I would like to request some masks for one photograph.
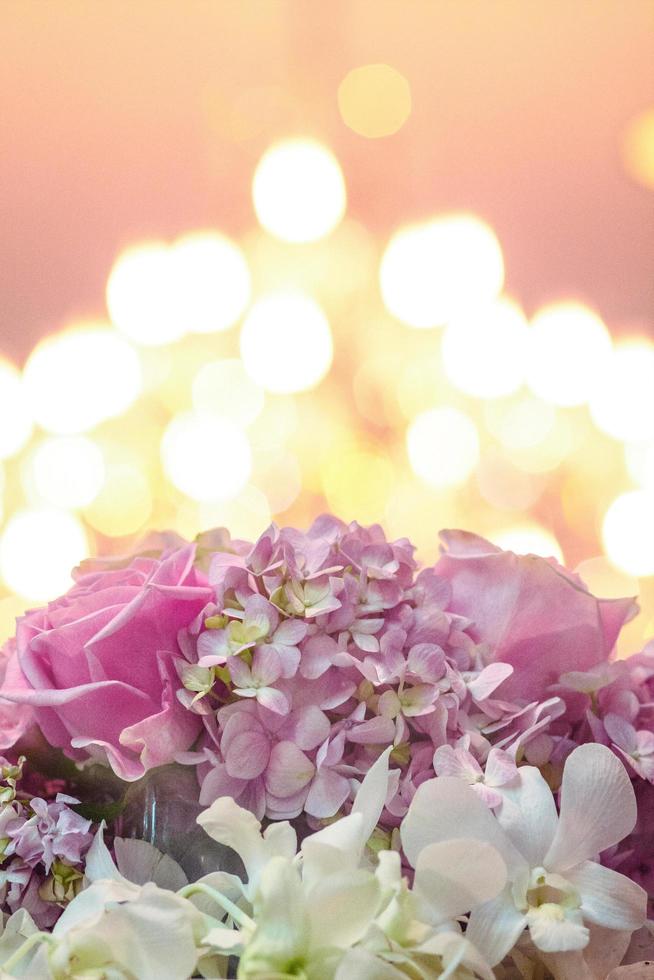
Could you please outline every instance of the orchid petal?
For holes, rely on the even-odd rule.
[[[511,888],[508,886],[501,894],[480,906],[472,911],[466,933],[466,937],[479,951],[491,966],[498,964],[513,947],[524,930],[527,923],[526,915],[516,909],[511,893]]]
[[[454,918],[495,897],[502,891],[506,882],[506,865],[497,851],[487,843],[473,839],[453,839],[428,845],[420,851],[416,864],[414,889],[426,899],[440,922]]]
[[[639,885],[620,873],[590,861],[584,863],[566,873],[566,878],[577,890],[581,897],[581,909],[585,920],[609,929],[634,931],[642,926],[646,920],[647,904],[647,893]]]

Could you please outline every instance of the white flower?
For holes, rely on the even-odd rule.
[[[592,861],[598,853],[622,840],[632,830],[636,820],[636,801],[629,777],[620,761],[606,747],[592,743],[576,748],[566,761],[561,792],[561,811],[559,817],[551,791],[537,768],[521,767],[519,786],[502,790],[503,801],[494,817],[474,792],[459,779],[442,777],[421,784],[400,830],[403,846],[409,860],[415,865],[422,850],[434,842],[469,836],[490,843],[505,858],[510,880],[500,895],[472,911],[466,935],[493,966],[502,960],[527,928],[534,946],[548,957],[548,967],[563,976],[563,965],[558,954],[577,954],[589,944],[590,927],[630,932],[642,926],[646,916],[646,892],[629,879]]]

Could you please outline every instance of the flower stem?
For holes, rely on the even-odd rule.
[[[242,927],[249,928],[255,928],[255,921],[251,918],[229,899],[221,893],[207,885],[200,882],[195,882],[184,887],[177,893],[182,897],[187,898],[194,894],[205,894],[218,904],[222,909],[230,915],[232,919]]]

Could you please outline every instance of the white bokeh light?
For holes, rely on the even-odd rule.
[[[636,577],[654,576],[654,491],[650,489],[641,489],[622,494],[616,498],[606,511],[602,526],[602,536],[605,550],[612,563],[621,570]]]
[[[571,407],[586,403],[594,389],[611,353],[611,339],[605,325],[596,313],[578,302],[561,302],[544,307],[536,313],[531,323],[527,362],[527,383],[534,393],[552,404]]]
[[[109,327],[88,323],[48,337],[38,344],[27,361],[24,371],[24,381],[34,418],[43,429],[54,434],[74,434],[90,430],[103,421],[121,414],[130,407],[141,391],[142,380],[139,356],[128,342]]]
[[[18,453],[30,438],[33,427],[32,417],[28,405],[28,401],[21,376],[19,370],[10,362],[0,355],[0,459],[8,458]]]
[[[251,287],[251,277],[244,254],[238,246],[225,236],[215,232],[198,232],[183,237],[177,240],[170,249],[171,283],[179,313],[179,319],[185,330],[195,333],[211,333],[225,330],[233,326],[243,313],[250,299]]]
[[[174,417],[164,432],[161,442],[161,455],[164,469],[171,482],[183,493],[194,500],[204,502],[230,499],[235,497],[248,481],[252,466],[251,449],[246,435],[230,420],[216,416],[187,412]]]
[[[112,267],[107,283],[106,294],[107,307],[112,321],[117,329],[139,345],[152,346],[171,343],[181,338],[185,332],[185,326],[179,306],[170,247],[165,242],[152,242],[132,246],[121,253]]]
[[[241,354],[246,371],[255,382],[268,391],[276,393],[293,393],[314,387],[325,375],[331,365],[333,354],[333,344],[329,323],[319,304],[301,292],[283,291],[266,295],[253,305],[244,322],[241,333]]]
[[[88,542],[83,526],[75,516],[64,511],[46,508],[19,510],[7,522],[0,539],[0,573],[6,584],[11,590],[31,600],[41,602],[55,598],[72,586],[71,570],[88,555]]]
[[[45,502],[64,509],[85,507],[95,498],[102,488],[105,474],[105,466],[102,452],[96,443],[84,436],[55,436],[44,440],[38,445],[27,462],[26,469],[30,486],[27,490],[32,490]]]
[[[418,415],[411,424],[407,432],[407,451],[412,470],[428,484],[437,489],[443,489],[464,484],[475,468],[479,459],[479,439],[476,427],[470,418],[454,407],[445,406],[426,411]]]
[[[562,550],[557,540],[550,532],[536,524],[527,523],[514,526],[489,535],[489,540],[504,550],[520,555],[532,554],[546,558],[553,557],[563,565],[564,559]]]
[[[528,332],[527,322],[520,308],[512,301],[502,298],[489,305],[470,310],[460,316],[455,316],[446,327],[442,339],[442,354],[445,371],[452,383],[460,390],[474,397],[483,398],[496,398],[511,394],[523,384]]]
[[[346,205],[346,189],[340,165],[329,149],[315,140],[298,138],[283,141],[273,145],[264,154],[258,164],[253,178],[252,193],[255,211],[260,224],[274,236],[286,242],[301,243],[318,240],[333,230],[343,217]]]
[[[473,214],[443,215],[425,223],[402,228],[392,236],[385,250],[380,267],[380,282],[383,300],[389,312],[407,325],[418,328],[429,328],[443,325],[466,309],[487,303],[499,295],[504,281],[504,265],[501,247],[492,229]]]
[[[645,339],[638,339],[617,344],[607,362],[603,371],[597,378],[590,401],[590,410],[593,420],[599,429],[616,439],[631,442],[643,442],[654,438],[654,343]]]
[[[654,490],[654,441],[645,443],[627,444],[624,449],[626,468],[632,480],[640,486]]]

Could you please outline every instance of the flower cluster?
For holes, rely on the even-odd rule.
[[[404,876],[397,851],[370,849],[371,836],[391,792],[388,747],[370,768],[356,793],[350,814],[299,841],[289,821],[273,822],[264,831],[256,817],[229,797],[219,799],[197,819],[208,835],[240,856],[243,871],[237,876],[217,869],[189,884],[180,869],[145,842],[117,839],[115,863],[99,830],[86,857],[84,889],[72,900],[51,932],[40,932],[25,909],[10,916],[0,937],[0,966],[4,976],[58,978],[101,976],[127,980],[135,977],[186,980],[190,976],[225,977],[235,956],[241,980],[407,980],[485,980],[539,977],[630,980],[646,978],[654,937],[645,917],[646,895],[639,885],[593,861],[597,852],[629,832],[635,819],[635,795],[622,763],[603,745],[583,745],[572,752],[564,768],[559,815],[550,789],[536,767],[522,766],[512,790],[503,790],[501,803],[491,810],[470,787],[453,777],[432,778],[420,786],[400,827],[401,841],[412,871]],[[590,805],[594,807],[588,831],[582,826]]]
[[[92,843],[91,822],[78,815],[70,806],[79,803],[78,799],[59,793],[53,802],[37,797],[20,798],[17,785],[22,775],[23,757],[14,764],[0,757],[0,910],[11,913],[21,909],[26,909],[39,927],[53,926],[65,905],[76,896],[82,884],[85,855]]]
[[[150,536],[133,556],[84,563],[66,596],[22,617],[0,660],[0,749],[29,754],[37,732],[82,774],[101,764],[123,787],[164,765],[192,767],[204,829],[242,855],[248,878],[239,884],[222,869],[192,894],[161,898],[153,868],[131,879],[122,870],[101,902],[99,885],[89,884],[98,928],[106,929],[109,904],[128,933],[143,901],[187,925],[186,959],[211,977],[228,955],[240,956],[239,976],[390,977],[502,976],[507,955],[523,975],[598,978],[630,964],[629,940],[641,927],[647,898],[654,903],[654,646],[620,662],[612,654],[621,627],[638,611],[634,599],[597,599],[576,576],[551,559],[512,555],[465,531],[443,532],[440,560],[420,569],[409,540],[388,541],[379,526],[365,527],[324,515],[305,532],[273,525],[254,543],[232,539],[224,529],[203,533],[193,545],[171,534]],[[104,876],[81,871],[92,834],[65,791],[55,799],[16,800],[17,755],[0,791],[1,878],[6,912],[36,893],[55,919],[80,887]],[[352,931],[323,948],[310,923],[327,922],[352,885]],[[348,863],[324,864],[324,903],[309,868],[332,852],[332,839],[349,840]],[[209,889],[220,892],[229,921],[207,926]],[[251,855],[270,856],[274,870],[251,872]],[[279,920],[280,902],[298,911],[293,926]],[[614,933],[612,952],[596,953],[606,929]],[[235,821],[252,832],[245,845],[232,836]],[[79,920],[65,911],[54,930]],[[465,867],[466,885],[457,879],[453,865]],[[450,905],[438,891],[445,881],[451,891]],[[464,935],[455,922],[470,912]],[[37,926],[51,925],[34,909]],[[287,937],[277,950],[276,930]]]

